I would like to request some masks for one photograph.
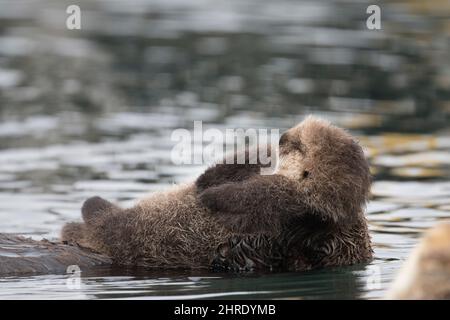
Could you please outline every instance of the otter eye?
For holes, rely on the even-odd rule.
[[[303,173],[303,178],[307,178],[309,175],[309,171],[305,170]]]

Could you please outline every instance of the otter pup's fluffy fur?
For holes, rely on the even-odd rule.
[[[425,236],[419,244],[413,251],[411,255],[400,271],[386,298],[391,299],[450,299],[450,220],[439,224],[426,232]]]
[[[168,191],[152,194],[130,209],[122,209],[99,197],[89,198],[82,207],[83,223],[69,223],[62,229],[62,240],[74,242],[111,256],[117,264],[163,267],[211,267],[228,270],[278,269],[293,270],[304,270],[321,267],[346,265],[369,261],[373,256],[365,217],[363,211],[368,195],[371,182],[368,165],[361,148],[348,133],[320,119],[308,117],[300,124],[284,133],[280,139],[280,160],[274,175],[259,175],[261,165],[248,162],[242,165],[218,164],[208,169],[194,183],[178,186]]]

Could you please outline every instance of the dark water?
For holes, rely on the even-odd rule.
[[[0,278],[0,298],[292,298],[305,299],[328,298],[381,298],[398,269],[424,230],[450,215],[450,8],[445,1],[435,0],[424,6],[417,0],[382,3],[382,31],[370,31],[365,28],[367,1],[229,1],[194,0],[77,1],[82,10],[82,29],[70,31],[65,28],[66,1],[0,0],[0,232],[25,235],[35,238],[55,238],[64,222],[79,219],[79,209],[83,199],[96,194],[126,206],[149,192],[169,187],[173,183],[193,179],[205,166],[174,166],[170,160],[172,130],[179,128],[192,129],[194,120],[202,120],[205,128],[289,128],[311,112],[352,130],[366,148],[374,177],[373,198],[367,210],[375,251],[375,259],[372,264],[294,274],[230,275],[195,272],[177,273],[161,271],[111,269],[83,272],[79,283],[65,275]]]

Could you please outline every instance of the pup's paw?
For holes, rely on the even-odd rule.
[[[259,174],[260,170],[260,166],[256,164],[216,164],[216,165],[207,169],[203,174],[198,177],[196,181],[196,186],[199,193],[209,188],[219,186],[228,183],[238,182],[246,180],[255,175]]]
[[[233,174],[235,174],[235,166],[231,165],[217,164],[205,170],[205,172],[198,177],[196,181],[196,186],[199,193],[209,188],[220,185],[224,183],[228,182],[233,179]]]
[[[87,223],[91,222],[100,216],[115,209],[117,207],[110,202],[100,197],[96,196],[90,198],[85,201],[81,209],[82,213],[83,220]]]
[[[84,242],[85,232],[85,226],[83,223],[71,222],[64,225],[61,232],[61,240],[62,242],[72,244],[77,243],[79,244]]]

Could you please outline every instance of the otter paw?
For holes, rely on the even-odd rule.
[[[232,180],[232,176],[233,170],[225,165],[216,165],[209,168],[201,175],[197,178],[196,183],[197,191],[201,192],[211,187],[217,186]]]
[[[260,165],[254,164],[217,164],[214,166],[209,168],[201,175],[197,178],[196,183],[197,190],[201,192],[209,188],[222,185],[228,183],[238,182],[246,180],[255,175],[259,174],[260,169]]]
[[[94,196],[86,200],[83,205],[81,210],[82,212],[82,216],[85,222],[88,223],[102,214],[114,208],[115,208],[114,204],[98,196]]]
[[[66,224],[65,224],[61,232],[61,241],[64,243],[79,243],[83,242],[84,236],[85,228],[84,224],[75,222],[71,222]]]

